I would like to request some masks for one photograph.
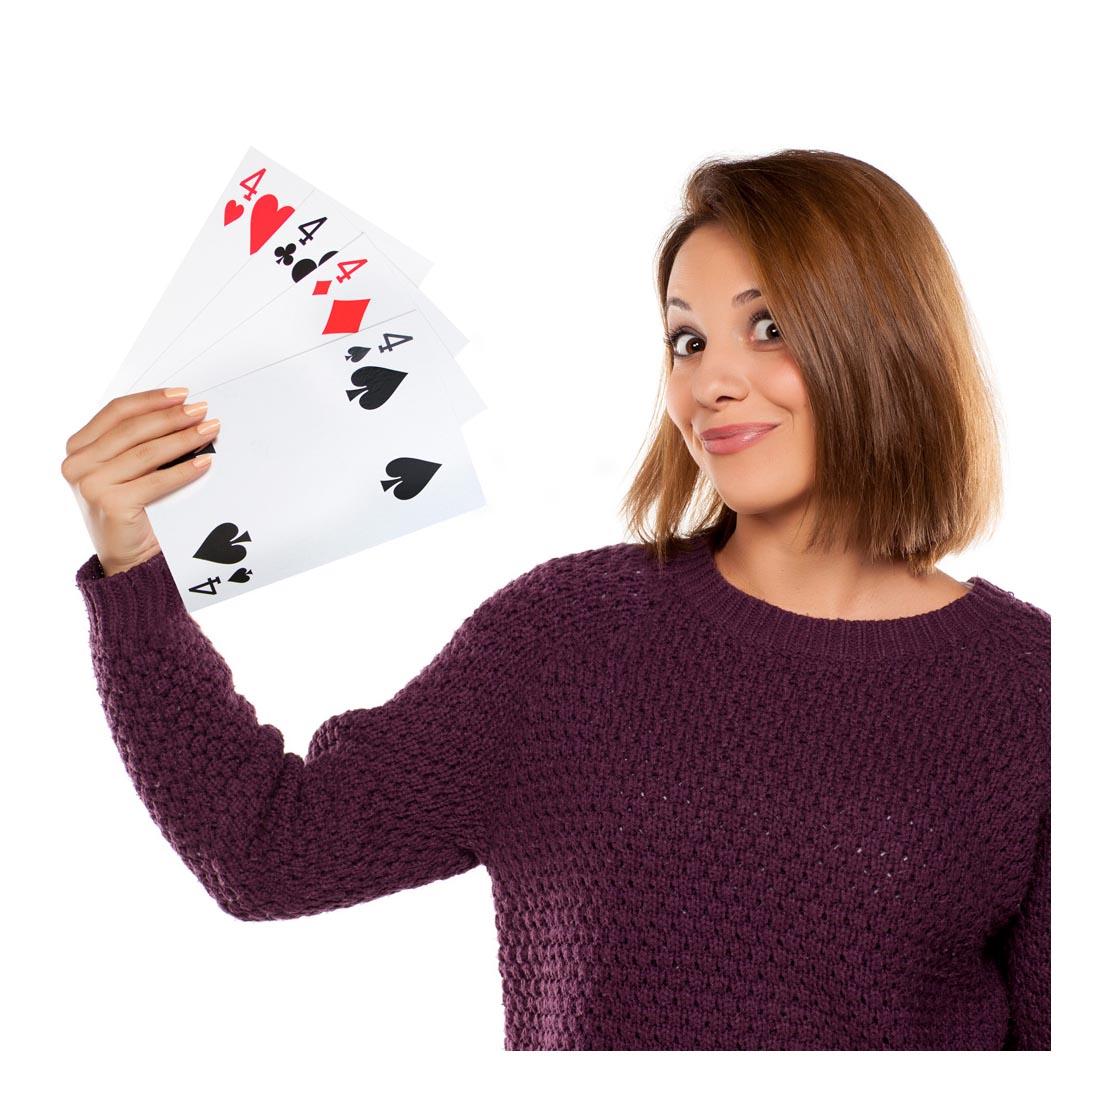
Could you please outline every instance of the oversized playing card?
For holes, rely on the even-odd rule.
[[[485,501],[442,381],[451,355],[421,312],[414,309],[252,373],[188,395],[209,401],[208,416],[220,418],[221,428],[212,442],[178,460],[190,461],[196,453],[213,453],[213,465],[199,478],[148,505],[147,512],[185,607],[192,612],[484,505]]]
[[[403,286],[405,299],[420,309],[453,355],[466,343],[465,338],[415,286],[429,266],[422,257],[255,149],[250,149],[220,196],[197,239],[103,397],[175,383],[186,366],[243,321],[284,293],[289,282],[299,282],[335,253],[335,246],[359,240],[359,250],[388,265],[391,279]],[[462,421],[485,406],[455,363],[445,381],[457,414]],[[284,343],[282,355],[304,349]],[[190,376],[180,384],[196,387]]]

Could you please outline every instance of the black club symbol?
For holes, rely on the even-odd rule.
[[[289,266],[294,262],[294,258],[293,254],[296,249],[296,244],[292,243],[285,246],[280,246],[275,248],[274,253],[277,258],[277,262]]]

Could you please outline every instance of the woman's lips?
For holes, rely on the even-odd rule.
[[[702,439],[703,445],[709,454],[727,454],[740,452],[750,447],[770,433],[777,425],[738,431],[731,435],[710,439]]]

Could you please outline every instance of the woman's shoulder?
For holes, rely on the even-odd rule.
[[[525,570],[499,589],[486,601],[514,616],[519,615],[549,633],[566,634],[573,628],[587,628],[597,616],[605,621],[613,608],[629,605],[637,609],[638,600],[645,594],[652,567],[641,543],[618,542],[562,554],[546,559]]]
[[[620,542],[566,553],[543,560],[519,575],[500,591],[508,590],[529,600],[533,599],[551,604],[564,603],[604,596],[608,591],[638,578],[646,572],[646,560],[642,544]]]
[[[1046,609],[979,575],[966,600],[975,599],[975,614],[982,614],[986,629],[980,636],[985,640],[982,646],[975,645],[975,652],[997,676],[1004,685],[1006,693],[1014,698],[1022,697],[1038,702],[1041,711],[1048,708],[1051,679],[1051,615]]]
[[[1049,657],[1051,633],[1051,614],[1045,609],[1017,595],[1015,591],[1004,588],[981,576],[974,578],[975,585],[980,586],[982,599],[995,606],[1002,616],[1007,633],[1040,649],[1045,648]]]
[[[645,548],[641,543],[619,542],[571,552],[546,559],[523,575],[529,577],[537,574],[539,579],[556,583],[574,583],[589,584],[631,573],[645,567]]]

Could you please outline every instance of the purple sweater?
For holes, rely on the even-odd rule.
[[[303,759],[235,688],[229,667],[182,604],[163,555],[107,578],[94,554],[75,575],[89,612],[92,664],[112,737],[140,797],[170,844],[224,912],[242,920],[283,920],[345,907],[485,866],[494,896],[507,1049],[1050,1049],[1050,615],[984,579],[943,609],[895,620],[835,620],[798,615],[750,596],[724,580],[702,535],[662,569],[636,543],[621,543],[550,559],[505,585],[476,608],[432,661],[384,705],[335,714],[316,730]]]

